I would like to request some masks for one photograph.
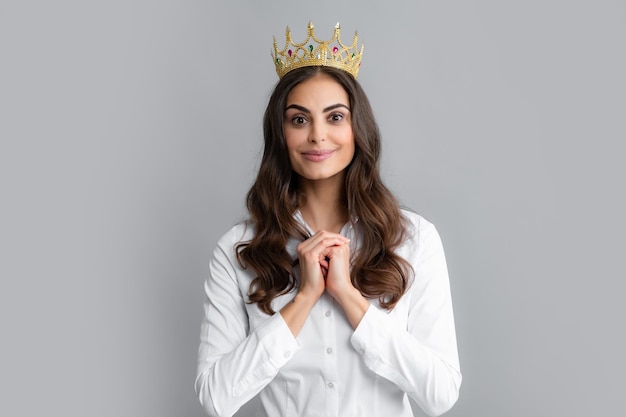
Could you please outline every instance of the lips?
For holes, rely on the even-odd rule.
[[[302,155],[305,159],[315,162],[320,162],[325,160],[329,158],[335,151],[333,150],[313,150],[311,151],[303,152]]]

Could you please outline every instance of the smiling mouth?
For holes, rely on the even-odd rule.
[[[313,151],[310,151],[302,153],[303,157],[308,160],[315,162],[320,162],[329,158],[335,151],[333,150],[317,150]]]

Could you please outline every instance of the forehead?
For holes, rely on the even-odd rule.
[[[316,106],[325,107],[332,104],[340,104],[349,105],[349,100],[348,95],[342,85],[333,78],[325,74],[319,74],[298,84],[290,91],[287,97],[286,105],[297,104],[307,107],[315,108]]]

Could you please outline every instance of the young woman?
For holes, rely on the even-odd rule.
[[[264,118],[265,147],[258,175],[246,199],[251,219],[232,228],[217,244],[205,285],[206,297],[201,333],[196,389],[203,407],[210,416],[232,416],[242,405],[260,393],[261,405],[257,416],[412,416],[407,394],[429,415],[438,415],[450,409],[457,399],[461,381],[447,269],[441,242],[435,227],[417,214],[400,209],[396,199],[382,183],[379,173],[380,137],[369,102],[350,69],[342,69],[316,63],[285,71],[271,96]]]

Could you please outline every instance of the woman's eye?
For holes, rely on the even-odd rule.
[[[330,115],[329,120],[333,122],[338,122],[342,120],[343,120],[344,117],[343,114],[339,113],[334,113]]]
[[[304,124],[306,121],[306,119],[304,117],[300,116],[296,116],[291,119],[293,124],[298,125]]]

